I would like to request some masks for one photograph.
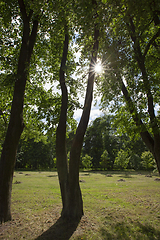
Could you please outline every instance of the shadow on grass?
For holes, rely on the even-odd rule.
[[[49,175],[46,177],[57,177],[59,175]]]
[[[65,220],[61,217],[60,217],[53,226],[52,226],[46,231],[36,238],[35,240],[69,240],[72,235],[77,228],[78,224],[79,224],[80,220],[78,221],[70,222],[66,220]]]
[[[103,238],[103,240],[128,240],[133,239],[137,240],[142,239],[151,240],[155,240],[160,239],[160,231],[156,229],[152,226],[148,224],[146,224],[146,225],[139,222],[137,222],[132,226],[124,222],[120,222],[122,223],[116,223],[113,227],[112,225],[112,230],[109,231],[107,226],[105,229],[105,226],[100,229],[100,233]]]

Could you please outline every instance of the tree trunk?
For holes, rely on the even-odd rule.
[[[157,166],[157,168],[160,176],[160,133],[159,135],[158,133],[154,135],[154,154],[153,155],[155,159]]]
[[[83,141],[84,135],[88,124],[91,107],[93,90],[94,77],[95,73],[94,72],[93,67],[96,62],[97,57],[98,45],[99,31],[95,28],[94,37],[94,42],[91,61],[89,72],[88,82],[86,94],[84,107],[81,119],[71,148],[69,166],[68,170],[68,165],[66,147],[66,128],[67,112],[68,94],[65,82],[65,72],[64,72],[66,64],[68,49],[69,39],[67,29],[65,26],[65,31],[66,31],[62,57],[60,71],[60,82],[62,94],[62,100],[60,118],[56,134],[56,148],[57,168],[60,186],[62,199],[62,204],[63,206],[61,215],[69,220],[73,220],[77,219],[78,220],[82,217],[83,213],[83,203],[81,191],[79,183],[79,167],[80,157]]]
[[[69,38],[67,28],[66,30],[65,38],[64,42],[63,53],[62,57],[60,70],[59,75],[60,82],[62,94],[62,97],[61,110],[59,122],[56,133],[56,152],[57,168],[61,193],[63,209],[66,207],[66,199],[68,188],[68,164],[67,160],[66,141],[66,127],[67,115],[68,97],[68,93],[65,81],[65,74],[64,70],[66,65],[68,50]]]
[[[86,93],[84,106],[82,116],[75,135],[71,149],[70,154],[69,168],[68,187],[66,207],[63,210],[62,215],[67,218],[70,219],[79,219],[82,217],[83,213],[83,203],[81,191],[79,183],[79,167],[81,151],[84,137],[86,130],[88,125],[91,107],[93,95],[93,91],[94,79],[95,75],[94,68],[97,58],[98,47],[99,39],[99,31],[95,26],[94,37],[94,43],[92,53],[91,61],[90,65],[88,81]]]
[[[138,64],[140,70],[142,74],[143,84],[143,86],[147,96],[148,106],[148,112],[150,119],[150,125],[152,129],[153,137],[153,139],[147,131],[144,131],[148,133],[143,133],[143,131],[140,133],[143,140],[153,155],[155,159],[159,173],[160,175],[160,131],[154,109],[154,102],[152,93],[150,83],[148,76],[147,71],[145,64],[145,57],[150,47],[153,43],[156,38],[160,35],[160,30],[152,37],[146,46],[145,50],[143,55],[142,52],[139,41],[136,34],[136,30],[132,17],[129,18],[130,24],[129,23],[128,26],[130,30],[130,32],[131,38],[134,43],[133,46],[135,54],[135,58]]]
[[[10,119],[5,139],[3,146],[2,153],[0,161],[0,223],[5,222],[11,219],[11,198],[12,184],[14,168],[16,160],[16,154],[19,140],[24,127],[23,118],[23,107],[25,87],[27,79],[29,65],[31,56],[37,33],[38,26],[38,22],[34,21],[31,34],[30,33],[30,29],[29,24],[30,18],[26,16],[25,7],[23,1],[19,0],[19,3],[23,19],[23,33],[22,42],[18,64],[17,77],[15,84],[12,104],[11,111]],[[30,16],[31,18],[31,13]]]
[[[11,208],[10,210],[11,204],[11,199],[12,183],[14,168],[16,157],[16,152],[20,136],[23,130],[23,120],[20,115],[21,114],[16,114],[15,118],[14,118],[12,113],[11,112],[12,115],[8,128],[5,140],[3,147],[0,163],[0,222],[11,220]],[[11,111],[16,111],[16,107],[14,103]]]
[[[136,125],[136,126],[140,128],[140,134],[143,141],[149,150],[153,155],[153,156],[155,159],[157,167],[159,173],[160,175],[160,146],[159,148],[160,142],[160,135],[157,131],[157,134],[154,134],[154,139],[151,135],[147,130],[146,126],[145,125],[142,121],[140,115],[139,115],[133,102],[125,85],[120,75],[117,70],[117,77],[120,81],[122,86],[122,92],[123,94],[127,105],[130,113]],[[153,128],[153,132],[156,128],[158,128],[157,124],[154,130]]]

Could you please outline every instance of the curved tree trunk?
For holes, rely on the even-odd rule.
[[[157,130],[157,134],[154,133],[154,139],[151,135],[147,130],[146,126],[145,125],[142,121],[135,107],[133,102],[125,85],[119,74],[119,76],[118,78],[120,79],[122,86],[122,92],[124,96],[126,102],[130,113],[136,125],[136,126],[140,128],[140,135],[143,141],[149,150],[153,155],[156,162],[157,168],[160,175],[160,146],[159,148],[160,142],[160,135]],[[158,129],[158,126],[157,127]]]
[[[94,43],[93,47],[91,60],[89,72],[88,81],[83,112],[74,138],[70,152],[69,170],[68,185],[67,199],[66,206],[63,210],[63,216],[64,216],[70,219],[79,219],[82,217],[83,213],[83,203],[81,191],[79,183],[79,167],[81,151],[84,137],[86,130],[88,125],[91,108],[93,94],[94,76],[95,78],[94,66],[96,62],[97,58],[98,47],[99,31],[99,30],[95,28],[94,35]]]
[[[65,74],[64,70],[66,65],[68,50],[69,39],[68,32],[66,32],[65,37],[63,51],[63,53],[59,75],[60,82],[62,94],[62,97],[61,110],[59,122],[56,133],[56,152],[57,168],[61,193],[63,209],[66,207],[66,200],[68,185],[68,164],[67,160],[66,141],[66,127],[67,115],[68,97],[68,93],[65,81]]]
[[[98,47],[99,30],[95,28],[94,37],[94,43],[93,47],[88,80],[86,95],[85,100],[84,107],[81,119],[76,132],[75,138],[74,138],[70,153],[69,170],[68,167],[66,147],[66,128],[67,110],[68,96],[67,89],[65,84],[65,80],[64,71],[67,58],[68,46],[69,41],[68,40],[68,33],[65,34],[65,38],[62,58],[60,72],[60,81],[62,93],[62,101],[60,118],[59,123],[56,134],[56,149],[57,167],[58,173],[61,192],[63,209],[62,210],[62,217],[66,218],[70,220],[77,219],[77,220],[81,218],[83,214],[83,203],[81,191],[79,183],[79,167],[80,157],[83,141],[84,135],[88,125],[91,107],[93,90],[94,78],[95,75],[93,66],[95,65],[97,57]]]
[[[133,22],[132,17],[129,16],[129,24],[127,21],[126,23],[128,27],[130,35],[131,38],[133,42],[133,46],[135,54],[135,58],[138,64],[140,70],[142,74],[143,83],[145,92],[146,92],[147,100],[148,113],[150,118],[150,125],[152,129],[152,135],[149,133],[145,124],[142,120],[140,114],[139,114],[135,105],[125,85],[121,76],[120,71],[117,66],[114,66],[117,78],[121,85],[121,89],[127,105],[129,111],[136,125],[139,129],[140,136],[150,152],[151,152],[156,162],[157,168],[160,175],[160,131],[157,119],[155,114],[154,107],[153,97],[152,95],[150,83],[148,77],[146,68],[145,63],[145,57],[150,47],[155,39],[160,35],[160,31],[158,30],[156,34],[152,37],[146,46],[146,47],[143,54],[140,46],[139,40],[137,37],[136,30]]]
[[[23,118],[23,107],[25,87],[27,79],[29,65],[37,33],[38,26],[38,22],[34,20],[31,35],[30,32],[30,20],[32,13],[31,11],[29,18],[26,13],[24,4],[22,0],[19,0],[19,4],[23,20],[23,33],[22,42],[18,64],[17,77],[15,84],[12,104],[11,111],[10,119],[5,139],[3,146],[2,153],[0,161],[0,223],[5,222],[11,219],[11,198],[12,184],[14,168],[16,160],[16,154],[19,140],[24,127]]]
[[[158,30],[156,34],[152,37],[146,46],[146,47],[143,52],[140,45],[139,40],[137,37],[136,30],[132,17],[129,17],[129,24],[127,24],[127,25],[129,29],[131,38],[133,42],[133,46],[135,54],[135,58],[138,64],[140,70],[142,74],[143,84],[143,86],[147,96],[148,106],[148,112],[150,119],[150,125],[152,129],[153,137],[151,135],[146,129],[140,132],[142,139],[146,145],[147,147],[153,155],[155,159],[159,173],[160,175],[160,131],[156,115],[155,116],[154,106],[154,102],[152,93],[150,83],[148,76],[147,71],[145,64],[145,57],[150,48],[154,41],[160,34],[160,30]],[[139,124],[137,120],[134,119],[134,116],[133,118],[136,124],[138,123]],[[142,122],[141,119],[139,117],[139,122],[143,123]],[[137,117],[138,116],[136,112],[137,111],[134,111],[134,115],[136,113]],[[145,124],[141,124],[141,126],[144,125]],[[124,96],[126,97],[123,91]],[[129,102],[127,99],[127,102]]]

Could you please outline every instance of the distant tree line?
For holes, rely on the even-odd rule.
[[[128,136],[128,134],[124,133],[121,135],[118,134],[117,129],[113,123],[114,121],[114,116],[110,115],[106,115],[97,118],[91,122],[88,128],[86,133],[82,150],[80,165],[80,169],[107,170],[121,170],[125,169],[144,170],[152,170],[156,168],[154,159],[151,154],[147,149],[141,138]],[[43,140],[37,141],[37,139],[32,138],[27,140],[21,139],[18,150],[17,157],[16,165],[16,169],[46,170],[51,170],[56,168],[56,160],[55,143],[55,139],[48,137],[46,141]],[[71,145],[74,134],[74,130],[68,130],[67,147],[68,157],[69,159],[70,149]]]
[[[40,170],[44,170],[51,169],[54,167],[55,167],[54,161],[54,157],[51,144],[50,142],[43,142],[42,140],[38,142],[36,142],[33,138],[31,139],[25,140],[21,140],[19,146],[17,155],[17,159],[15,168],[17,169],[21,169]]]
[[[90,125],[87,130],[85,137],[82,154],[82,160],[85,155],[91,157],[91,165],[90,165],[92,169],[115,170],[119,170],[128,168],[129,169],[140,170],[144,169],[145,170],[153,170],[156,166],[156,165],[151,153],[150,153],[141,139],[136,133],[129,136],[124,130],[122,135],[118,134],[118,126],[115,125],[114,120],[114,115],[105,115],[95,119]]]

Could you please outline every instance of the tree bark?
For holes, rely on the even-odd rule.
[[[138,114],[137,110],[134,104],[126,87],[117,69],[116,68],[116,73],[118,81],[121,83],[123,96],[124,96],[129,111],[137,127],[139,127],[140,135],[143,141],[149,150],[153,155],[155,159],[157,166],[157,168],[160,175],[160,150],[159,146],[160,140],[160,136],[158,132],[156,133],[158,134],[154,134],[154,139],[148,131],[145,125],[142,121],[140,115],[141,114]]]
[[[82,217],[83,213],[83,203],[81,191],[79,183],[79,167],[81,151],[84,137],[88,125],[93,95],[93,91],[94,79],[95,75],[94,68],[97,58],[98,47],[99,39],[99,31],[95,26],[94,35],[94,43],[92,53],[91,61],[89,71],[88,81],[83,112],[74,138],[70,153],[69,169],[69,173],[68,184],[69,184],[68,191],[66,207],[63,211],[63,216],[64,216],[70,219],[79,219]]]
[[[160,35],[160,31],[158,30],[156,34],[151,38],[146,47],[143,55],[142,53],[139,41],[136,34],[136,30],[133,21],[132,17],[130,17],[129,20],[130,24],[128,24],[130,31],[131,38],[134,44],[133,45],[136,60],[138,64],[140,70],[142,74],[143,84],[147,96],[148,106],[148,112],[150,119],[150,125],[152,129],[153,137],[147,132],[149,131],[143,131],[140,133],[143,140],[153,155],[155,159],[159,173],[160,175],[160,146],[159,148],[160,142],[160,131],[154,109],[154,101],[153,96],[151,90],[150,82],[148,78],[147,70],[145,64],[145,58],[148,51],[150,47],[153,43],[156,38]]]
[[[149,150],[153,155],[155,159],[157,166],[157,168],[160,175],[160,146],[159,148],[160,140],[160,136],[157,132],[157,134],[154,134],[154,139],[151,135],[147,130],[140,117],[136,110],[127,90],[123,82],[122,91],[124,96],[127,104],[129,108],[129,110],[135,123],[137,127],[140,127],[140,135],[143,141]]]
[[[34,20],[31,35],[30,32],[30,19],[31,15],[27,17],[24,4],[22,0],[19,0],[19,4],[23,20],[23,32],[22,43],[19,58],[18,64],[17,77],[14,88],[13,100],[12,103],[10,119],[2,151],[0,162],[0,223],[5,222],[11,219],[11,198],[12,184],[14,168],[16,160],[16,153],[18,145],[19,140],[24,127],[23,116],[23,107],[25,87],[28,73],[29,69],[29,65],[34,46],[37,33],[38,25],[38,21]]]
[[[80,157],[83,141],[84,135],[88,125],[91,107],[93,90],[94,78],[95,74],[93,68],[96,62],[98,49],[98,45],[99,31],[95,27],[94,38],[94,43],[93,47],[88,80],[87,88],[84,106],[82,116],[75,135],[71,149],[70,153],[69,170],[68,167],[66,147],[66,130],[67,110],[68,96],[67,89],[65,83],[65,66],[67,58],[68,46],[68,34],[65,35],[65,38],[62,58],[60,72],[60,81],[62,93],[62,100],[60,118],[56,134],[56,149],[57,167],[58,173],[61,192],[63,209],[61,215],[69,220],[73,220],[74,219],[78,220],[82,217],[83,213],[83,203],[81,191],[79,183],[79,167]]]
[[[65,81],[65,70],[67,58],[68,50],[69,39],[68,32],[66,32],[65,37],[62,57],[60,70],[59,75],[60,82],[62,94],[62,97],[61,110],[59,122],[56,133],[56,152],[57,168],[61,193],[63,209],[66,207],[66,199],[68,188],[68,164],[67,160],[66,141],[66,127],[67,115],[68,97],[68,93]]]
[[[131,114],[134,121],[136,125],[136,126],[140,128],[140,134],[143,141],[149,150],[153,155],[155,159],[157,166],[159,174],[160,172],[160,150],[159,146],[160,140],[160,136],[157,132],[157,134],[154,134],[154,139],[151,135],[147,130],[146,126],[145,125],[142,121],[140,116],[137,111],[133,102],[125,85],[122,79],[119,74],[118,79],[120,79],[122,86],[122,92],[123,94],[127,105],[130,113]]]

